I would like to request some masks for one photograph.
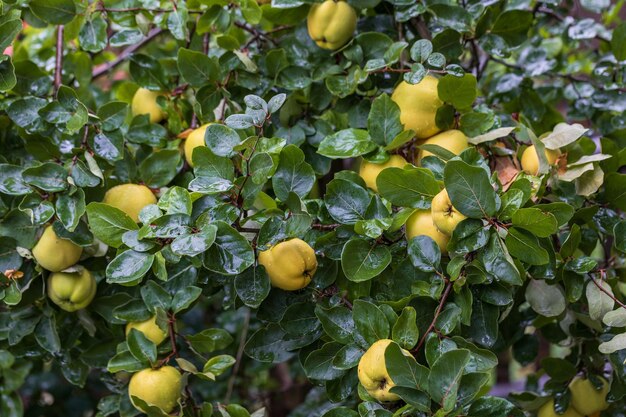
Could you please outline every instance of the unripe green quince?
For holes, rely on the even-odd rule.
[[[150,340],[157,345],[158,345],[164,341],[168,334],[158,326],[156,322],[156,315],[146,320],[138,322],[130,322],[126,325],[125,334],[128,335],[133,328],[141,332]]]
[[[39,240],[32,250],[33,256],[39,265],[52,272],[57,272],[68,268],[76,263],[80,259],[83,249],[68,239],[62,239],[57,236],[52,226],[47,226]]]
[[[182,384],[180,372],[176,368],[169,366],[164,366],[158,369],[152,369],[150,368],[139,371],[132,376],[128,387],[129,397],[134,406],[141,411],[134,403],[132,397],[134,396],[144,401],[149,405],[158,407],[166,413],[170,413],[176,406],[181,396]]]
[[[312,40],[321,48],[331,50],[335,50],[346,44],[352,36],[357,24],[357,15],[355,9],[346,2],[341,0],[327,0],[322,3],[317,3],[312,5],[307,18],[307,25],[309,34]]]
[[[582,415],[571,406],[562,414],[557,414],[554,408],[554,400],[552,399],[543,405],[539,410],[537,416],[540,417],[585,417]]]
[[[139,220],[139,213],[145,206],[156,203],[157,199],[150,189],[144,185],[132,184],[122,184],[111,188],[106,192],[103,203],[110,205],[119,209],[128,215],[133,221],[138,222]]]
[[[77,311],[86,307],[90,304],[96,294],[97,286],[96,280],[88,270],[84,269],[79,273],[75,273],[55,272],[50,275],[47,282],[47,289],[48,297],[57,305],[62,309],[69,312]]]

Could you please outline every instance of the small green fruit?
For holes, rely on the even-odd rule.
[[[133,401],[132,397],[135,396],[150,405],[158,407],[166,413],[170,413],[175,407],[181,396],[182,385],[180,372],[176,368],[169,366],[165,366],[158,369],[154,369],[148,368],[135,373],[131,378],[128,389],[129,393],[129,397],[134,406],[141,411]]]
[[[80,258],[83,249],[69,240],[59,238],[54,231],[53,226],[48,226],[35,246],[32,250],[32,254],[39,265],[52,272],[57,272],[68,268],[76,263]]]
[[[57,305],[62,309],[69,312],[77,311],[86,307],[90,304],[96,294],[97,284],[91,273],[84,268],[81,273],[71,273],[57,272],[50,275],[47,284],[47,289],[48,297]]]

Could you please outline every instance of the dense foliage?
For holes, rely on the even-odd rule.
[[[360,0],[315,6],[300,0],[100,0],[4,0],[0,18],[0,116],[2,152],[0,170],[0,416],[135,416],[142,410],[152,416],[323,416],[329,417],[448,416],[497,417],[563,413],[582,417],[581,399],[603,393],[593,414],[610,404],[602,416],[624,416],[626,400],[626,198],[626,25],[620,17],[623,1],[454,1]],[[499,360],[531,365],[524,391],[502,397],[488,396]],[[387,369],[381,392],[364,386],[368,363]],[[163,377],[160,388],[127,387],[131,377],[148,374]],[[406,116],[410,101],[439,103]],[[296,268],[303,284],[279,275]],[[434,86],[430,95],[419,96],[413,86]],[[444,141],[422,141],[442,130]],[[459,150],[448,144],[468,137]],[[146,187],[113,188],[124,183]]]

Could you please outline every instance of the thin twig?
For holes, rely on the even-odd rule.
[[[626,309],[626,305],[619,300],[610,292],[606,290],[603,286],[598,283],[594,277],[590,274],[589,275],[591,279],[591,280],[598,289],[602,292],[608,296],[616,303],[621,307],[625,309]]]
[[[453,281],[448,281],[448,282],[440,300],[433,319],[430,325],[420,340],[418,344],[411,352],[413,353],[417,353],[423,345],[428,335],[435,327],[436,322],[447,300],[447,299],[451,292],[453,285]]]
[[[163,29],[159,28],[155,28],[150,30],[146,37],[139,42],[135,44],[130,46],[124,50],[113,60],[96,68],[95,69],[92,74],[92,79],[95,79],[105,74],[122,63],[131,55],[146,44],[163,32]]]
[[[63,44],[64,26],[60,24],[57,28],[56,56],[55,62],[54,85],[54,90],[55,98],[57,94],[62,82],[62,76],[63,54]]]
[[[249,328],[250,316],[251,314],[249,309],[247,309],[246,314],[243,325],[242,332],[240,336],[238,350],[236,356],[236,361],[230,378],[228,382],[228,386],[226,395],[224,401],[225,404],[228,404],[230,400],[232,395],[237,374],[240,368],[241,360],[243,356],[247,335]]]

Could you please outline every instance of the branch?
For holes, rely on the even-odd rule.
[[[626,309],[626,305],[616,298],[613,294],[606,290],[603,286],[599,284],[595,278],[590,274],[589,275],[591,279],[591,280],[598,289],[602,292],[608,296],[616,303],[621,307],[625,309]]]
[[[250,316],[251,314],[249,309],[247,309],[246,314],[243,325],[242,332],[240,336],[238,350],[236,356],[236,361],[230,378],[228,382],[228,386],[227,391],[225,398],[224,403],[228,404],[232,395],[234,387],[236,376],[239,370],[242,357],[244,352],[245,344],[246,339],[249,328]]]
[[[131,55],[146,44],[152,40],[164,31],[163,29],[159,28],[154,28],[148,33],[146,37],[139,42],[135,44],[130,46],[124,50],[113,60],[96,68],[92,74],[92,79],[95,79],[105,74],[122,63]]]
[[[55,98],[61,85],[62,81],[62,74],[63,52],[63,42],[64,26],[60,24],[57,28],[56,56],[55,62],[54,85],[54,93]]]
[[[410,353],[417,353],[424,344],[429,333],[435,328],[435,324],[451,292],[453,285],[453,281],[448,281],[447,285],[444,291],[440,300],[433,319],[429,327],[424,334],[420,340],[418,344]]]

